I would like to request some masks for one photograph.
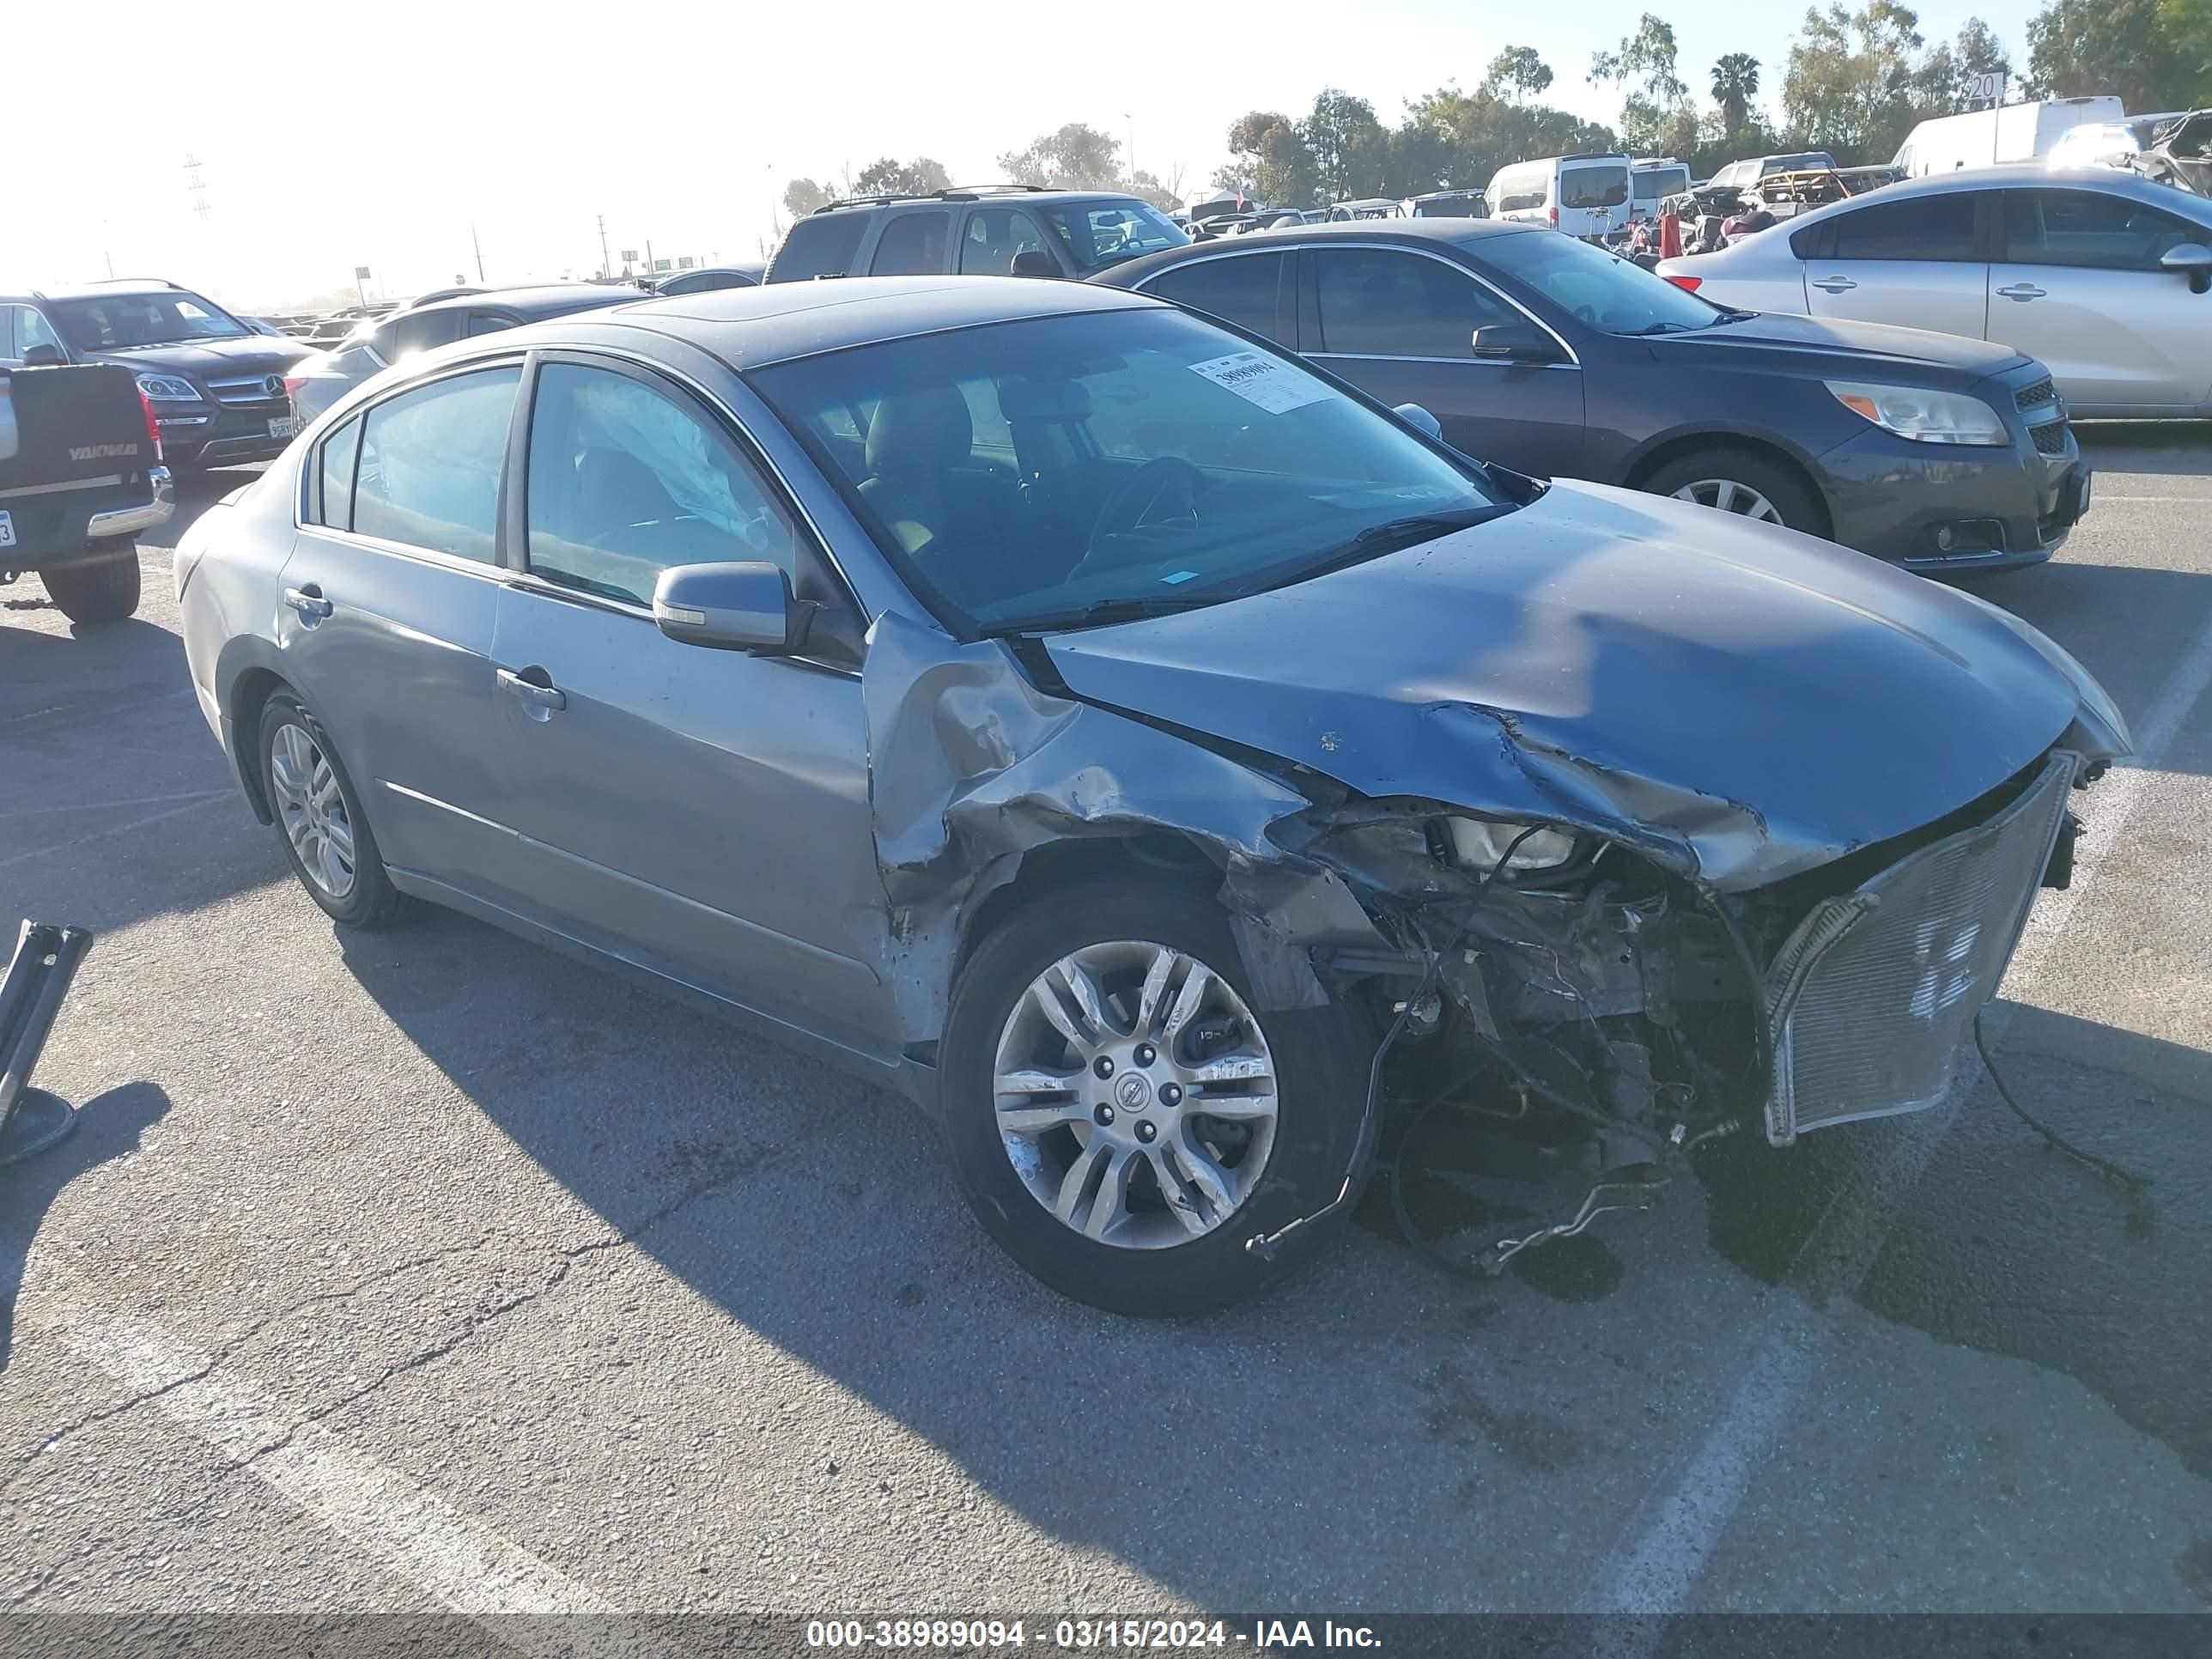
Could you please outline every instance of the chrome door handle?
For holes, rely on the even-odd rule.
[[[1857,285],[1854,280],[1845,276],[1839,276],[1814,281],[1814,285],[1831,294],[1837,294],[1855,289]]]
[[[549,711],[557,711],[566,708],[566,694],[550,684],[540,684],[519,673],[501,668],[495,671],[495,681],[503,689],[535,708]]]
[[[2046,290],[2025,282],[2010,287],[1995,290],[2002,297],[2022,302],[2045,296]]]
[[[318,621],[328,618],[333,612],[333,605],[315,586],[311,584],[305,587],[286,587],[283,591],[283,602],[304,619]]]

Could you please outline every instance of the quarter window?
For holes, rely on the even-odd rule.
[[[318,521],[329,527],[339,529],[350,528],[356,463],[363,421],[356,416],[322,443],[319,463],[320,497]]]
[[[2010,263],[2156,272],[2160,257],[2176,245],[2209,238],[2177,218],[2121,196],[2079,190],[2016,190],[2004,191],[2006,257]]]
[[[817,214],[799,221],[790,228],[766,277],[770,282],[803,281],[823,277],[842,277],[848,274],[868,222],[868,215],[855,210]]]
[[[540,371],[532,417],[526,506],[530,568],[546,581],[635,604],[649,605],[659,572],[675,565],[726,562],[775,562],[799,580],[793,524],[748,465],[690,409],[629,374],[556,362]]]
[[[1145,291],[1218,319],[1267,338],[1281,338],[1278,323],[1278,300],[1285,257],[1279,252],[1219,257],[1194,262],[1169,270],[1145,285]]]
[[[1875,204],[1825,222],[1831,246],[1820,258],[1844,259],[1942,262],[1971,261],[1977,258],[1975,231],[1975,192],[1953,191]]]
[[[430,382],[376,405],[366,412],[353,503],[353,529],[359,533],[489,564],[495,562],[499,489],[520,367],[509,365]]]
[[[893,214],[881,234],[870,269],[872,275],[939,274],[945,270],[951,216],[948,210],[926,210]]]
[[[1322,249],[1316,253],[1317,295],[1322,335],[1322,351],[1350,355],[1471,359],[1473,334],[1476,328],[1519,321],[1519,315],[1462,271],[1422,255],[1382,249]]]

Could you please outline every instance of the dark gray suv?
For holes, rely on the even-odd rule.
[[[923,197],[877,197],[834,202],[795,223],[771,262],[764,279],[770,283],[853,276],[975,275],[1085,278],[1137,257],[1189,245],[1190,236],[1150,204],[1131,195],[1015,185],[950,190]]]

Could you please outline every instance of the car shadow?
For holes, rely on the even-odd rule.
[[[346,963],[386,1016],[546,1175],[726,1318],[795,1358],[951,1456],[995,1499],[1056,1536],[1101,1548],[1204,1606],[1273,1605],[1292,1562],[1308,1597],[1444,1610],[1527,1593],[1468,1565],[1498,1546],[1480,1492],[1510,1482],[1516,1502],[1602,1511],[1593,1489],[1636,1480],[1650,1444],[1603,1404],[1607,1367],[1591,1368],[1589,1347],[1641,1352],[1712,1316],[1711,1275],[1747,1282],[1697,1249],[1693,1222],[1656,1237],[1636,1219],[1531,1254],[1513,1285],[1463,1285],[1358,1231],[1272,1295],[1202,1321],[1164,1324],[1115,1319],[1064,1301],[1027,1279],[990,1244],[961,1206],[928,1123],[909,1105],[672,1004],[448,913],[429,913],[393,934],[343,937]],[[2176,1360],[2140,1375],[2094,1355],[2104,1322],[2053,1316],[1968,1329],[1974,1276],[1955,1289],[1917,1264],[1967,1224],[1952,1209],[1916,1204],[1867,1292],[1866,1305],[1946,1337],[2071,1369],[2154,1433],[2191,1435]],[[2037,1249],[2058,1218],[2076,1237],[2124,1236],[2106,1197],[1977,1097],[1934,1184],[1973,1190],[1978,1161],[1996,1155],[2022,1201],[2002,1195],[1973,1255],[2010,1261]],[[1745,1188],[1714,1191],[1715,1251],[1747,1275],[1794,1255],[1853,1159],[1882,1156],[1879,1137],[1832,1131]],[[2129,1346],[2150,1351],[2212,1266],[2198,1218],[2130,1247],[2158,1270],[2128,1296],[2142,1325]],[[2117,1073],[2148,1074],[2184,1063],[2120,1032],[2033,1028],[2055,1050],[2102,1043]],[[1486,1328],[1523,1289],[1548,1298],[1549,1342],[1498,1348]],[[1158,1458],[1085,1443],[1097,1401],[1169,1437]],[[2061,1250],[2041,1267],[2055,1279],[2069,1270]],[[2023,1018],[2006,1050],[2025,1048],[2032,1028]]]
[[[170,1109],[167,1094],[155,1083],[137,1082],[110,1090],[79,1106],[76,1130],[56,1147],[0,1170],[0,1371],[5,1371],[11,1353],[14,1314],[24,1282],[28,1255],[44,1218],[64,1186],[88,1170],[137,1152],[144,1132]]]

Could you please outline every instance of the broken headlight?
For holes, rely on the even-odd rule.
[[[1504,856],[1507,872],[1531,872],[1557,868],[1574,859],[1579,847],[1573,832],[1552,827],[1537,827],[1515,847],[1515,841],[1530,830],[1528,825],[1452,815],[1431,820],[1429,828],[1430,849],[1443,861],[1486,875]]]

